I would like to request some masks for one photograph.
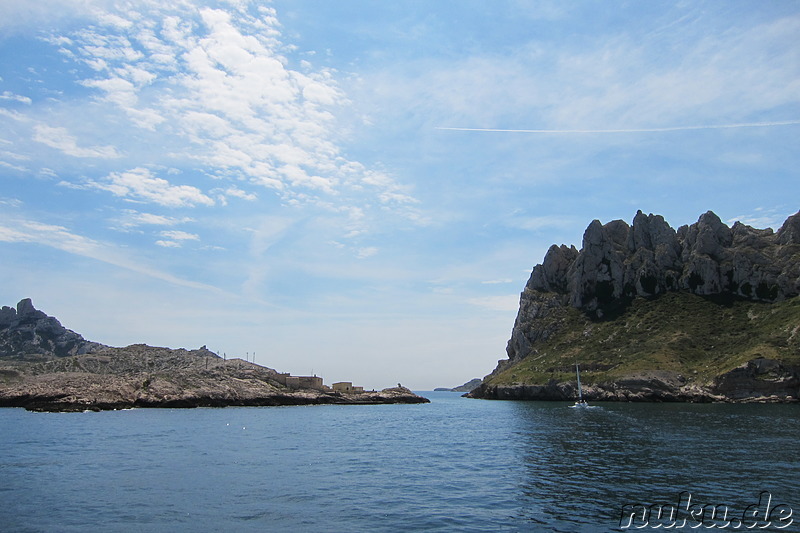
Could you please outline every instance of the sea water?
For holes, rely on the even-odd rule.
[[[785,531],[800,531],[800,405],[659,404],[603,403],[592,409],[571,409],[567,402],[509,402],[464,399],[455,393],[422,393],[433,401],[423,405],[315,406],[206,409],[146,409],[93,413],[33,413],[18,409],[0,409],[0,532],[202,531],[613,531],[658,526],[657,516],[624,519],[627,511],[685,502],[723,506],[739,516],[769,493],[772,508],[780,504],[797,511]],[[772,519],[769,530],[787,524]]]

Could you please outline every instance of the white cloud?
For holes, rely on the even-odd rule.
[[[35,133],[33,139],[52,148],[57,149],[70,156],[81,158],[94,158],[109,159],[121,157],[114,146],[103,146],[84,148],[79,146],[76,138],[68,133],[67,128],[38,125],[33,128]]]
[[[124,172],[112,172],[103,180],[88,180],[86,186],[107,191],[117,196],[131,199],[135,201],[143,201],[165,206],[176,207],[189,207],[197,205],[204,205],[209,206],[214,204],[214,200],[204,194],[197,187],[186,185],[173,185],[167,180],[157,177],[147,168],[138,167]]]
[[[254,192],[245,187],[267,187],[294,204],[316,201],[320,197],[350,198],[370,194],[387,206],[414,204],[415,198],[386,174],[377,179],[363,164],[347,160],[340,152],[337,113],[351,103],[339,87],[334,70],[314,67],[306,61],[297,71],[285,54],[292,48],[284,43],[275,10],[249,1],[211,8],[202,3],[182,2],[166,4],[147,0],[147,8],[135,12],[106,5],[95,7],[96,23],[67,35],[52,35],[49,41],[61,47],[66,55],[91,67],[95,73],[79,82],[85,87],[97,91],[96,102],[122,110],[136,126],[153,134],[150,144],[169,144],[173,158],[208,167],[207,172],[222,179],[236,180],[239,186],[224,194],[245,199],[255,199]],[[76,153],[76,146],[58,142],[58,146]],[[346,176],[355,172],[362,175],[363,181]],[[56,145],[52,135],[42,137]],[[372,189],[360,188],[368,182]]]

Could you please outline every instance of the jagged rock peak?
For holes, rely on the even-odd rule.
[[[21,316],[34,313],[37,311],[34,307],[30,298],[26,298],[17,303],[17,315],[21,317]]]
[[[567,292],[567,276],[570,265],[574,262],[580,252],[573,246],[569,247],[564,245],[558,246],[553,244],[548,250],[541,268],[535,268],[528,282],[528,286],[533,289],[554,292]]]
[[[777,242],[782,245],[796,244],[800,244],[800,211],[787,219],[777,233],[776,238]]]
[[[618,309],[636,296],[649,297],[675,291],[684,291],[707,295],[723,293],[760,301],[776,301],[800,294],[800,212],[789,217],[776,234],[770,229],[755,229],[738,221],[730,229],[711,211],[706,212],[694,224],[682,226],[676,231],[660,216],[637,211],[631,226],[619,219],[603,224],[598,220],[592,221],[585,231],[581,250],[565,246],[550,246],[542,264],[535,266],[520,299],[520,306],[507,348],[509,360],[513,361],[527,356],[537,343],[545,341],[557,332],[561,314],[568,305],[600,317],[613,308]]]
[[[20,301],[15,308],[4,306],[0,309],[0,357],[22,357],[27,356],[60,357],[87,353],[104,347],[104,345],[86,340],[80,335],[62,326],[58,320],[35,308],[30,298],[25,298]]]
[[[535,267],[526,288],[533,291],[550,292],[565,295],[572,306],[590,311],[600,309],[621,299],[637,296],[651,296],[674,290],[685,290],[704,295],[731,293],[741,297],[770,301],[791,297],[800,293],[800,212],[789,217],[776,234],[770,229],[755,229],[739,222],[728,228],[712,210],[702,214],[696,223],[683,226],[676,231],[659,215],[646,215],[639,209],[630,226],[620,219],[603,224],[598,220],[592,221],[584,233],[582,247],[579,252],[573,247],[551,245],[542,264]]]

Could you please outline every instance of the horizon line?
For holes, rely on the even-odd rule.
[[[584,133],[637,133],[683,131],[709,129],[721,129],[744,128],[796,125],[800,124],[800,120],[742,123],[714,125],[697,125],[666,127],[622,129],[518,129],[483,128],[450,127],[438,126],[434,128],[438,130],[459,131],[487,132],[510,133],[541,133],[545,134],[550,133],[561,134]]]

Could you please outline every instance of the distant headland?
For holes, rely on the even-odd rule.
[[[469,392],[482,384],[482,378],[473,378],[473,379],[459,386],[451,388],[443,387],[439,387],[434,389],[434,391],[443,392]]]
[[[676,401],[797,402],[800,391],[800,212],[789,217],[778,231],[759,229],[737,222],[730,228],[709,210],[696,223],[672,229],[662,216],[638,212],[630,225],[620,219],[603,224],[596,219],[585,229],[582,248],[551,245],[542,264],[535,266],[520,298],[520,306],[506,350],[509,359],[499,361],[497,367],[469,397],[497,399],[563,400],[576,397],[575,364],[580,364],[584,398],[595,400],[646,401]]]
[[[35,309],[30,299],[22,299],[15,308],[4,306],[0,310],[0,407],[21,407],[37,411],[94,411],[140,407],[181,407],[268,406],[287,405],[425,403],[430,401],[401,386],[368,392],[350,382],[339,382],[327,387],[319,376],[293,376],[237,358],[223,358],[204,347],[194,350],[162,348],[138,344],[119,348],[85,340],[81,335],[63,327],[57,319]]]

